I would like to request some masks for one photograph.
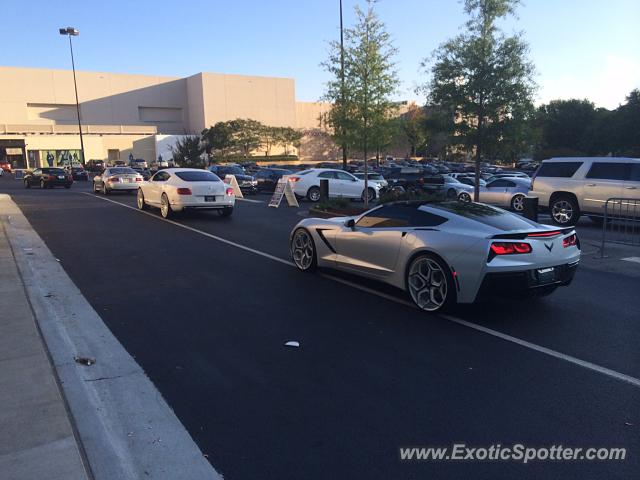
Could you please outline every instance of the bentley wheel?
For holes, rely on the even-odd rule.
[[[139,210],[146,210],[147,206],[145,202],[144,195],[142,189],[138,189],[137,196],[137,206]]]
[[[410,265],[407,275],[407,288],[412,299],[417,306],[421,309],[430,312],[436,312],[446,307],[452,303],[455,296],[455,288],[453,282],[452,276],[449,269],[443,261],[433,255],[425,254],[415,258]]]
[[[171,217],[172,211],[167,195],[163,193],[161,199],[161,214],[164,219]]]
[[[316,269],[317,265],[317,260],[314,242],[309,232],[302,228],[295,231],[292,238],[290,247],[291,255],[297,268],[302,271],[312,271]]]

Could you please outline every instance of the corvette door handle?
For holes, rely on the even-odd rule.
[[[597,185],[594,183],[589,183],[591,184],[588,184],[585,186],[594,187]]]
[[[625,189],[634,190],[632,189],[637,189],[637,187],[633,186],[628,186],[630,187],[625,187]]]

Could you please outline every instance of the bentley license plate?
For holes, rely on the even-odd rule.
[[[204,198],[205,202],[215,202],[215,196],[205,196]]]

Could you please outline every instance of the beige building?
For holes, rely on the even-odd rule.
[[[329,108],[326,104],[296,102],[294,79],[205,73],[199,73],[186,78],[92,72],[76,72],[86,159],[125,160],[131,156],[152,161],[158,157],[157,144],[172,135],[196,134],[217,122],[239,118],[251,118],[271,126],[286,126],[304,130],[306,134],[298,153],[301,159],[335,158],[334,147],[326,143],[326,134],[320,130],[320,114]],[[17,168],[64,164],[81,156],[72,72],[64,70],[0,67],[0,161],[9,161]]]

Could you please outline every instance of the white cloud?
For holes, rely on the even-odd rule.
[[[589,67],[585,66],[585,71],[553,77],[546,76],[539,80],[540,88],[538,94],[539,103],[547,103],[551,100],[576,98],[581,99],[585,98],[595,103],[596,107],[603,107],[614,110],[619,104],[624,103],[626,96],[635,88],[640,88],[640,65],[638,61],[613,55],[608,55],[603,63],[603,67],[599,69],[593,67],[595,63]]]

